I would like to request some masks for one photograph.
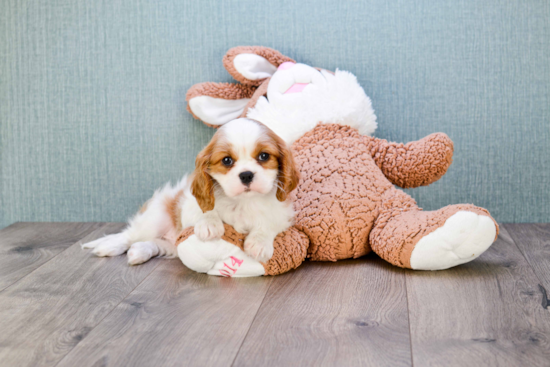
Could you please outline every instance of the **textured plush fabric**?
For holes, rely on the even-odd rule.
[[[333,125],[321,125],[306,134],[293,145],[293,149],[297,165],[300,169],[301,181],[291,197],[295,203],[296,217],[296,228],[304,232],[310,240],[308,255],[312,260],[327,261],[361,257],[372,249],[388,262],[401,267],[410,267],[409,259],[414,245],[420,238],[443,225],[446,219],[459,210],[472,207],[476,213],[491,217],[486,210],[466,205],[449,206],[437,212],[421,212],[413,198],[393,186],[380,167],[381,166],[394,177],[399,177],[404,186],[413,187],[429,184],[443,175],[449,166],[452,155],[452,141],[442,134],[434,134],[416,142],[405,145],[401,145],[358,134],[356,130],[345,126]],[[389,146],[397,146],[398,154],[380,154]],[[424,172],[425,178],[419,180],[418,172]],[[384,231],[389,222],[393,224],[391,230]],[[372,158],[378,156],[378,163]],[[415,164],[419,169],[412,169]],[[400,157],[407,158],[400,161]]]
[[[0,227],[16,221],[124,221],[167,180],[175,181],[193,168],[195,156],[214,132],[186,112],[185,94],[191,85],[205,81],[232,81],[220,61],[227,50],[236,45],[266,45],[294,59],[331,70],[338,68],[351,71],[371,98],[378,120],[377,137],[398,142],[413,141],[441,130],[454,141],[454,161],[446,175],[432,186],[408,191],[425,210],[438,209],[450,203],[469,202],[487,208],[499,222],[550,222],[550,127],[550,3],[546,0],[433,1],[372,0],[340,2],[331,0],[275,1],[230,0],[168,0],[72,1],[5,0],[0,8]]]
[[[422,186],[426,186],[440,179],[446,172],[452,162],[453,150],[453,143],[446,134],[440,133],[435,133],[417,141],[406,144],[391,142],[381,139],[377,139],[369,137],[365,138],[366,144],[368,144],[370,152],[376,163],[390,182],[402,188],[414,188]]]

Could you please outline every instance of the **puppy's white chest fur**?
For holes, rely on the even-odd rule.
[[[278,201],[274,191],[266,195],[252,195],[248,197],[230,198],[222,194],[216,197],[215,209],[218,213],[222,221],[234,227],[237,232],[245,234],[249,233],[255,229],[271,231],[278,233],[283,231],[291,225],[294,214],[292,206],[287,202],[282,202]]]

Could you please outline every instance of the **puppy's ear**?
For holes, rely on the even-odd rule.
[[[208,173],[209,164],[212,148],[211,149],[212,143],[204,149],[199,154],[196,159],[195,168],[191,185],[191,190],[193,195],[196,199],[203,213],[213,210],[215,202],[214,191],[214,183],[212,178]]]
[[[279,66],[285,62],[296,62],[290,58],[271,48],[259,46],[241,46],[230,49],[223,58],[223,64],[226,69],[235,79],[244,84],[254,86],[258,86],[267,78],[273,75]]]
[[[188,91],[186,95],[187,109],[194,117],[202,121],[207,125],[211,127],[218,127],[242,115],[247,105],[254,94],[256,87],[238,84],[205,82],[193,85]]]
[[[282,139],[273,133],[271,133],[278,146],[280,154],[279,159],[279,172],[278,179],[279,183],[276,196],[279,201],[285,201],[290,193],[292,191],[296,188],[299,182],[300,176],[295,164],[291,149]]]

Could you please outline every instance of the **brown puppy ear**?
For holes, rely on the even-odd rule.
[[[187,109],[195,118],[202,121],[208,126],[216,128],[242,115],[246,107],[254,94],[256,87],[238,84],[206,82],[193,85],[188,91],[186,95]]]
[[[244,84],[254,86],[258,86],[267,78],[274,74],[280,64],[287,62],[296,62],[292,59],[283,55],[278,51],[267,47],[257,46],[239,46],[230,49],[223,58],[223,64],[227,71],[238,81]]]
[[[279,183],[276,196],[279,201],[285,201],[290,193],[296,188],[299,182],[300,176],[299,172],[296,167],[292,152],[289,146],[279,137],[271,131],[270,134],[277,144],[279,151],[279,172],[278,179]]]
[[[214,181],[208,172],[211,153],[212,149],[211,150],[212,142],[207,147],[200,152],[196,159],[195,168],[191,185],[191,190],[193,195],[196,199],[203,213],[213,210],[215,202],[214,191]]]

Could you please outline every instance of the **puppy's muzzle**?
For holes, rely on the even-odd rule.
[[[252,182],[254,177],[254,173],[250,171],[244,171],[246,172],[241,172],[239,175],[239,177],[241,181],[244,185],[249,186],[251,182]]]

